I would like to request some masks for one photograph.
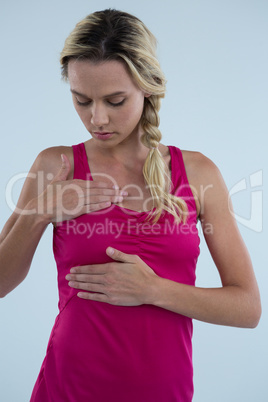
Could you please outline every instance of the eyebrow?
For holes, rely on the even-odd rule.
[[[102,98],[107,98],[121,95],[125,95],[127,93],[124,91],[119,91],[109,94],[106,95]],[[73,89],[70,89],[71,92],[76,95],[86,98],[88,98],[88,96],[86,96],[86,95],[79,92]]]

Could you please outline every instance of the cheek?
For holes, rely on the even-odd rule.
[[[133,104],[127,108],[121,116],[123,121],[127,122],[130,124],[135,124],[135,125],[139,122],[143,112],[143,103],[141,102],[135,102],[137,103]]]
[[[141,97],[134,107],[136,112],[136,117],[139,121],[140,120],[143,113],[144,107],[144,97]]]

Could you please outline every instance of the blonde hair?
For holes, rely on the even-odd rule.
[[[150,150],[143,166],[143,173],[145,181],[150,191],[155,209],[148,218],[155,216],[154,223],[158,221],[164,209],[173,215],[176,223],[185,222],[187,210],[187,206],[184,200],[169,193],[172,188],[172,182],[167,172],[168,168],[158,148],[162,136],[158,127],[160,122],[159,115],[161,100],[165,96],[166,86],[166,81],[156,56],[156,38],[138,18],[128,13],[111,9],[103,10],[89,15],[77,24],[66,40],[60,58],[62,77],[66,82],[68,78],[68,64],[71,59],[84,59],[99,62],[114,60],[123,61],[127,67],[130,74],[140,89],[149,94],[144,100],[144,108],[140,123],[143,133],[141,139],[142,143]]]

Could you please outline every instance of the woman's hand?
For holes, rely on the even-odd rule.
[[[66,180],[71,168],[70,163],[66,155],[62,154],[62,162],[61,167],[53,179],[43,192],[37,197],[37,207],[38,213],[46,215],[48,221],[54,223],[72,219],[84,214],[103,209],[108,207],[113,203],[120,202],[123,200],[123,196],[127,195],[127,192],[120,192],[109,184],[100,181],[78,180],[80,179]]]
[[[154,287],[155,281],[158,277],[150,267],[137,255],[127,254],[115,249],[108,247],[106,253],[116,262],[111,262],[103,264],[86,265],[72,268],[70,272],[66,277],[69,282],[70,287],[88,292],[79,292],[78,296],[85,299],[109,303],[109,304],[125,306],[135,306],[143,304],[150,304],[151,295],[154,291]]]

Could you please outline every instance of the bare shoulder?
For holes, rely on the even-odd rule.
[[[17,204],[20,209],[23,209],[28,202],[32,199],[38,196],[47,186],[58,172],[61,166],[61,154],[65,154],[68,158],[71,165],[71,169],[68,175],[67,180],[72,179],[73,175],[73,155],[71,147],[61,146],[56,146],[45,149],[38,154],[33,164],[25,181]]]
[[[212,170],[216,169],[217,171],[217,168],[214,162],[209,158],[200,152],[195,151],[183,150],[182,149],[182,154],[186,170],[188,169],[190,171],[195,170],[199,171],[201,169],[203,173],[208,170]]]
[[[184,150],[183,149],[182,154],[184,163],[187,176],[190,184],[192,184],[195,186],[200,186],[200,185],[204,186],[219,180],[223,180],[220,171],[214,162],[210,159],[200,152]]]
[[[219,169],[213,161],[200,152],[188,151],[183,150],[182,154],[186,172],[189,183],[197,201],[197,206],[201,216],[204,209],[204,202],[211,207],[214,205],[222,205],[224,202],[224,207],[226,207],[228,198],[228,191],[225,184]]]
[[[26,178],[19,197],[16,210],[11,215],[4,227],[0,236],[0,242],[9,233],[19,216],[19,211],[22,211],[30,201],[44,191],[44,190],[51,181],[61,167],[61,154],[65,154],[68,158],[71,165],[71,169],[67,178],[70,179],[73,177],[73,156],[72,147],[60,146],[46,148],[38,154]]]
[[[53,146],[55,147],[50,147],[43,150],[39,153],[32,167],[33,171],[41,171],[48,175],[53,176],[57,173],[61,166],[61,154],[65,154],[68,158],[70,162],[71,166],[71,171],[70,171],[67,179],[71,179],[73,175],[73,168],[74,164],[72,147],[68,146]]]

